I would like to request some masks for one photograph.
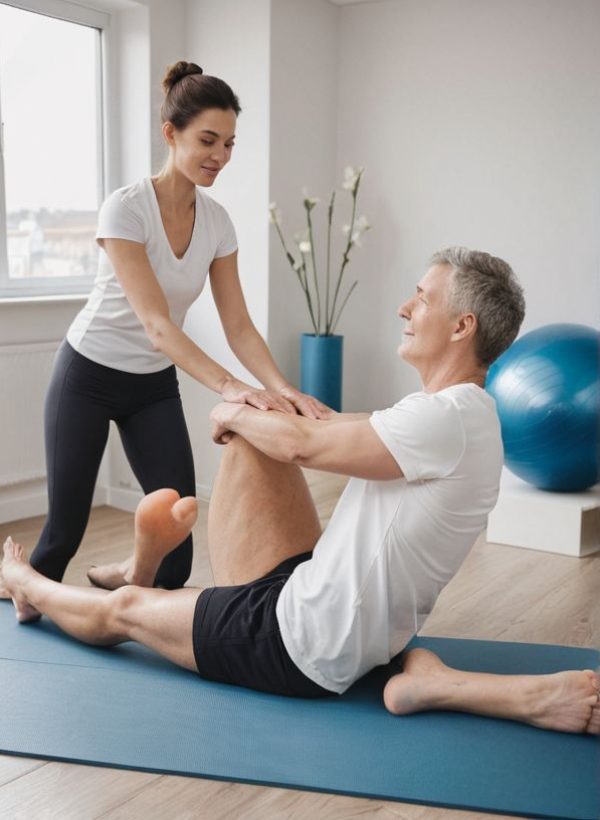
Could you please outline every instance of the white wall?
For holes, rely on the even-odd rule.
[[[344,326],[355,353],[347,364],[346,409],[362,405],[365,394],[374,406],[389,404],[417,384],[405,365],[395,363],[394,351],[400,338],[400,324],[394,317],[394,309],[422,272],[431,253],[443,246],[461,244],[495,253],[509,261],[524,283],[529,308],[523,330],[558,321],[598,324],[599,299],[600,206],[598,191],[600,172],[600,53],[596,45],[600,23],[600,4],[593,0],[495,0],[489,3],[478,0],[396,0],[341,8],[339,79],[338,158],[352,156],[366,167],[363,205],[374,226],[364,255],[359,296],[349,308]]]
[[[335,171],[338,40],[338,9],[326,0],[275,0],[272,4],[271,38],[270,115],[269,201],[276,202],[281,210],[286,238],[293,248],[293,235],[306,226],[301,190],[305,186],[310,196],[320,198],[321,202],[312,212],[320,248],[322,252],[328,200],[336,179]],[[270,230],[268,337],[271,349],[287,377],[299,387],[299,343],[301,332],[313,332],[305,300],[299,284],[284,255],[274,229]],[[319,254],[316,265],[324,279],[324,255]],[[263,203],[265,221],[267,203]]]

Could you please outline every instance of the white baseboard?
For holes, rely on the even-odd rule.
[[[106,490],[106,504],[114,508],[130,512],[134,512],[143,495],[142,491],[138,488],[108,487]],[[208,485],[204,485],[196,484],[196,495],[200,500],[209,502],[212,488]]]
[[[212,491],[212,487],[209,485],[204,485],[196,484],[196,495],[199,499],[208,503],[210,500]]]
[[[47,490],[45,478],[31,481],[4,487],[0,487],[0,525],[10,522],[47,514],[48,507],[47,498]],[[93,505],[97,506],[106,504],[107,492],[104,487],[98,486],[94,494]]]
[[[45,479],[39,479],[0,488],[0,524],[16,521],[47,514],[48,507],[47,500],[47,489]],[[134,512],[143,495],[142,490],[133,488],[109,487],[98,485],[94,493],[93,506],[108,505],[125,511]],[[198,499],[209,502],[212,488],[208,485],[197,484],[195,489]]]
[[[106,487],[106,504],[114,508],[130,512],[134,512],[143,495],[142,491],[138,489],[126,488]]]

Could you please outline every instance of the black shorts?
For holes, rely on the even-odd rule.
[[[214,587],[203,590],[197,599],[193,624],[193,648],[199,674],[206,679],[238,685],[274,694],[308,698],[315,698],[334,694],[306,677],[289,657],[282,640],[276,615],[276,605],[281,590],[297,565],[313,556],[310,551],[285,560],[260,579],[243,585]]]

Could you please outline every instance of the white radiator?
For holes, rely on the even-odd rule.
[[[45,478],[45,463],[43,417],[43,405],[55,354],[60,342],[53,342],[0,346],[0,383],[2,391],[0,402],[0,488],[38,479]]]

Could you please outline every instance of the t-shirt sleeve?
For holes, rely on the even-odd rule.
[[[141,215],[136,211],[134,207],[123,199],[121,192],[117,190],[106,199],[102,205],[99,212],[96,239],[112,238],[125,239],[141,243],[146,243],[146,232]]]
[[[370,422],[375,431],[395,459],[408,482],[446,477],[454,471],[464,452],[465,446],[465,435],[459,409],[449,397],[439,394],[416,393],[406,397],[391,408],[373,413]]]
[[[220,228],[217,247],[214,258],[224,257],[236,251],[238,248],[237,238],[234,226],[228,214],[224,208],[221,207],[219,223]]]

